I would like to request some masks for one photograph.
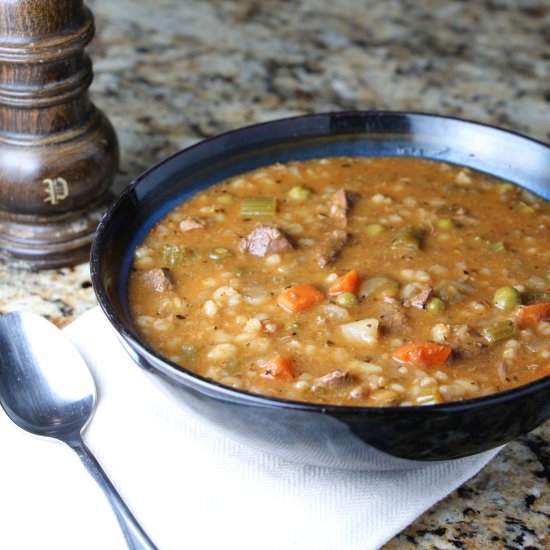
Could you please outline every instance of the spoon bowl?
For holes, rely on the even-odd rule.
[[[62,337],[55,326],[39,316],[28,313],[11,313],[0,317],[0,348],[2,352],[0,359],[0,403],[11,419],[23,429],[34,434],[64,440],[80,439],[80,433],[92,417],[96,402],[96,389],[92,375],[77,350]]]
[[[0,316],[0,403],[12,421],[26,431],[36,435],[56,439],[65,443],[74,450],[104,492],[117,517],[129,548],[136,549],[155,547],[141,528],[104,472],[82,440],[81,433],[92,417],[96,403],[96,387],[91,373],[79,353],[54,325],[38,315],[25,312],[13,312]]]

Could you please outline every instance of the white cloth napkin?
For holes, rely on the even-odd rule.
[[[153,376],[134,365],[100,310],[94,308],[63,331],[72,340],[92,370],[98,387],[98,408],[83,437],[146,532],[160,549],[223,550],[366,550],[378,548],[427,509],[471,477],[499,451],[495,450],[468,458],[399,471],[384,472],[340,470],[295,463],[281,457],[262,454],[232,440],[201,419],[183,401],[172,398],[152,381]],[[0,547],[13,549],[45,548],[68,549],[126,547],[110,507],[74,453],[62,444],[29,435],[14,425],[0,408]]]

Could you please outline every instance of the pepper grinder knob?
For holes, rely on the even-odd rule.
[[[104,210],[113,197],[110,190],[119,161],[118,142],[112,126],[104,115],[89,99],[88,89],[92,80],[92,64],[84,49],[94,35],[93,16],[81,0],[0,0],[0,258],[36,268],[51,268],[74,264],[87,259],[95,230]]]

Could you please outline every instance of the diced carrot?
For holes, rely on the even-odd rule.
[[[439,367],[446,363],[451,354],[452,350],[449,346],[430,341],[421,340],[409,342],[397,348],[393,351],[392,356],[397,362],[408,364],[412,366],[421,368],[426,367]]]
[[[540,303],[531,305],[520,306],[517,311],[517,323],[519,328],[523,328],[535,325],[542,320],[550,320],[550,303]]]
[[[323,293],[311,285],[307,284],[301,284],[289,288],[283,291],[277,298],[277,305],[286,311],[292,313],[296,313],[310,308],[325,299]]]
[[[345,292],[356,293],[358,289],[359,279],[356,270],[352,270],[347,273],[337,278],[333,284],[330,287],[328,291],[329,295],[334,296]]]
[[[279,355],[262,366],[262,371],[261,376],[269,379],[289,381],[294,379],[296,375],[292,361],[288,358]]]

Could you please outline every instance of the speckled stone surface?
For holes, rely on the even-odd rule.
[[[94,61],[95,79],[91,89],[92,98],[114,123],[121,144],[122,160],[116,184],[119,190],[149,166],[204,137],[248,124],[297,114],[346,109],[382,109],[422,111],[463,117],[512,129],[546,142],[550,141],[550,4],[544,0],[439,1],[429,0],[254,1],[148,0],[90,0],[88,4],[96,17],[97,36],[88,50]],[[479,548],[550,549],[550,422],[509,445],[475,477],[435,506],[385,546],[385,550]],[[95,304],[87,265],[39,273],[0,264],[0,312],[22,308],[44,314],[62,327]]]

